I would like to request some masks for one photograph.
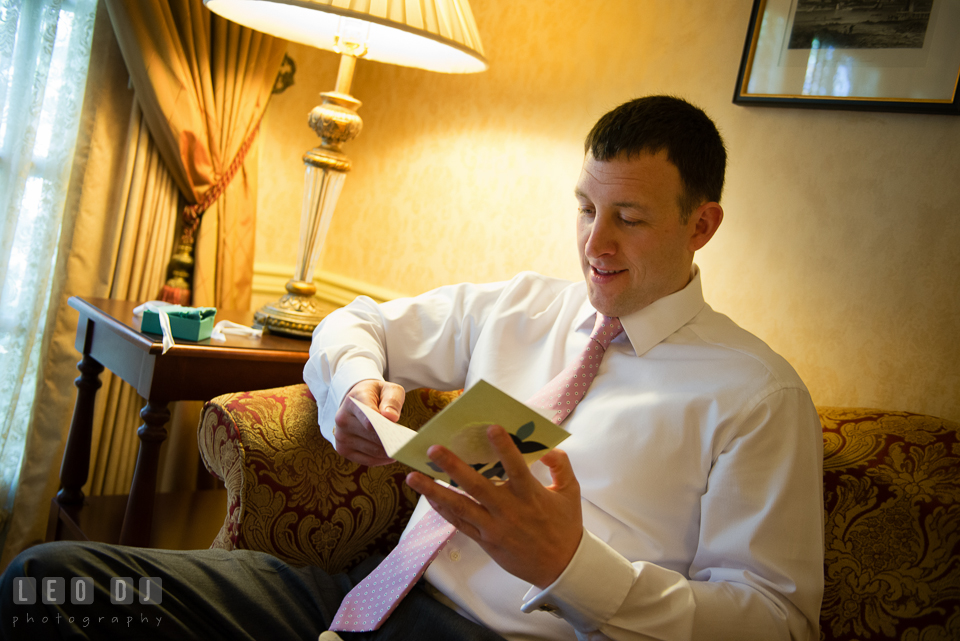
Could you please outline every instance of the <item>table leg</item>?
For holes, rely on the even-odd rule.
[[[120,535],[120,544],[141,547],[145,547],[149,544],[155,495],[160,448],[168,433],[164,427],[171,415],[166,402],[148,401],[147,405],[141,410],[140,415],[145,422],[138,430],[138,435],[141,440],[134,474]]]
[[[81,488],[86,483],[89,471],[95,397],[102,384],[99,378],[100,373],[104,370],[104,366],[95,360],[88,354],[84,354],[77,367],[81,374],[74,382],[78,392],[60,473],[61,488],[57,495],[58,503],[69,505],[83,504],[84,495]]]

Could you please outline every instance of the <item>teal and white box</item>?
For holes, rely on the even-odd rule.
[[[198,308],[177,306],[162,307],[169,317],[172,336],[176,339],[198,341],[210,338],[215,322],[216,309],[207,307]],[[143,311],[141,326],[141,332],[162,335],[158,311],[148,308]]]

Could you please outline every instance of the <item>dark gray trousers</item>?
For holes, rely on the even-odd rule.
[[[176,551],[124,547],[97,543],[56,542],[29,548],[13,560],[0,579],[0,638],[8,640],[87,639],[222,639],[226,640],[291,639],[316,640],[320,632],[326,630],[344,595],[376,566],[380,558],[369,559],[349,573],[332,576],[317,567],[295,568],[267,554],[243,550],[228,552],[220,550]],[[502,637],[462,617],[434,599],[418,586],[404,599],[380,630],[369,633],[339,633],[345,641],[503,641]],[[130,577],[136,587],[141,576],[162,578],[161,602],[141,604],[136,593],[131,604],[111,604],[111,577]],[[67,595],[63,604],[43,604],[41,590],[44,577],[64,577]],[[93,604],[73,604],[69,595],[72,577],[93,578]],[[16,577],[36,578],[36,602],[32,605],[16,604]]]

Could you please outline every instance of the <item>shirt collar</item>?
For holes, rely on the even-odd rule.
[[[624,334],[639,357],[667,338],[694,318],[706,306],[703,298],[699,268],[694,263],[690,282],[681,290],[657,300],[645,307],[620,319],[624,329]],[[585,327],[592,331],[597,313],[587,299],[580,311],[578,329]],[[615,341],[624,340],[619,337]]]

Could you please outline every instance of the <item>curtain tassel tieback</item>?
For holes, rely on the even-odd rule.
[[[181,235],[168,265],[168,279],[158,295],[159,300],[179,305],[190,305],[192,296],[192,282],[194,263],[195,234],[203,214],[224,192],[243,163],[248,152],[254,141],[259,130],[259,121],[240,148],[227,170],[213,186],[208,189],[197,203],[184,207],[181,216]]]

